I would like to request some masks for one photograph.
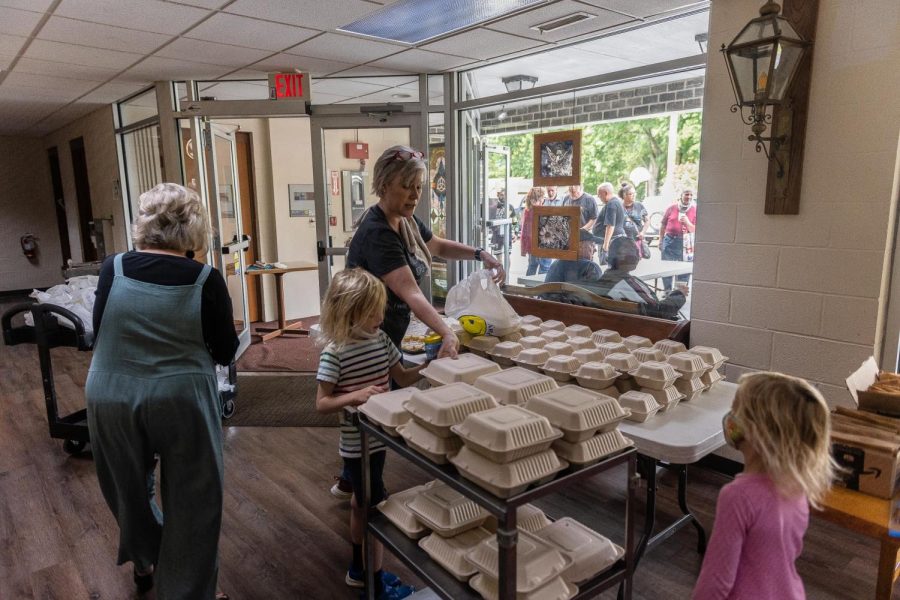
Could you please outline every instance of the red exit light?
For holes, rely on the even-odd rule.
[[[304,80],[305,74],[299,73],[276,73],[274,77],[272,88],[275,99],[287,99],[291,98],[295,99],[304,97]]]

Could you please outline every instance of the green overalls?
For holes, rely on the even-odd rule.
[[[154,565],[157,600],[213,600],[215,593],[217,574],[217,551],[221,521],[223,488],[222,431],[214,363],[203,339],[201,321],[201,292],[211,268],[206,264],[193,285],[169,286],[137,281],[123,275],[121,253],[114,258],[115,274],[95,346],[85,391],[92,449],[101,490],[120,527],[118,565],[131,560],[141,572]],[[154,455],[160,456],[162,513],[154,500]]]

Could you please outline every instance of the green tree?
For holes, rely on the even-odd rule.
[[[490,143],[509,147],[511,152],[510,161],[510,177],[533,178],[533,134],[516,134],[495,137],[490,139]]]

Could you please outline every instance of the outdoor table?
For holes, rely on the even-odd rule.
[[[645,551],[659,544],[690,522],[698,531],[698,552],[703,553],[706,547],[706,531],[689,509],[686,498],[687,478],[687,465],[695,463],[726,444],[722,430],[722,419],[730,409],[738,385],[724,381],[716,384],[708,391],[702,393],[691,402],[682,402],[666,412],[660,412],[643,423],[624,421],[619,425],[619,430],[627,437],[632,439],[638,451],[638,463],[640,475],[647,481],[647,495],[645,513],[645,526],[636,548],[636,565],[640,560]],[[657,469],[661,466],[678,474],[678,502],[683,516],[654,536],[657,487]]]
[[[286,267],[280,268],[245,270],[247,276],[274,275],[276,285],[276,301],[278,316],[278,327],[274,328],[264,327],[258,327],[257,331],[264,342],[282,335],[289,334],[308,335],[309,331],[303,328],[302,320],[288,325],[286,318],[284,301],[283,276],[287,273],[303,271],[313,271],[318,269],[318,264],[298,261],[285,263]]]
[[[653,257],[654,258],[641,260],[632,275],[646,281],[654,280],[654,287],[658,287],[658,279],[665,277],[671,277],[679,275],[692,274],[693,268],[693,262],[668,261],[663,261],[659,258]],[[545,283],[545,278],[546,274],[537,274],[535,275],[518,277],[517,281],[519,285],[530,287],[536,286]]]

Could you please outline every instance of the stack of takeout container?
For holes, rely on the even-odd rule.
[[[592,333],[591,329],[587,326],[579,324],[572,324],[574,325],[567,326],[564,330],[567,336],[571,338],[576,337],[590,337]]]
[[[574,374],[580,386],[586,388],[600,391],[600,392],[613,397],[618,397],[619,393],[615,386],[615,382],[619,376],[619,372],[611,365],[607,363],[599,361],[587,361]]]
[[[501,370],[501,366],[490,360],[471,353],[462,353],[455,359],[447,357],[434,360],[419,372],[434,386],[439,386],[457,382],[472,383],[481,375]]]
[[[542,347],[540,348],[526,348],[522,350],[514,360],[515,364],[521,367],[540,372],[542,367],[550,357],[550,353]]]
[[[571,345],[563,341],[550,341],[542,347],[552,356],[564,355],[569,356],[573,353],[574,349]]]
[[[620,342],[603,342],[595,345],[597,349],[604,358],[612,354],[620,353],[625,354],[630,354],[630,352],[626,346]]]
[[[641,348],[653,348],[653,342],[648,338],[636,335],[631,335],[623,338],[622,343],[627,347],[629,351],[634,352],[634,350]]]
[[[712,368],[711,365],[707,364],[701,356],[687,352],[680,352],[672,354],[668,358],[668,363],[682,375],[675,382],[675,386],[685,397],[683,400],[687,402],[693,400],[701,392],[705,389],[705,385],[701,381],[702,376]]]
[[[428,528],[419,521],[407,505],[409,501],[413,500],[419,493],[437,484],[436,480],[427,484],[416,486],[400,492],[393,493],[377,507],[385,516],[394,525],[408,537],[412,539],[418,539],[428,534]]]
[[[487,357],[487,353],[501,341],[498,337],[487,335],[479,335],[471,338],[466,345],[470,351],[482,357]]]
[[[630,373],[637,368],[640,363],[632,354],[625,352],[617,352],[608,355],[604,358],[604,362],[608,363],[619,372],[619,376],[615,383],[616,388],[621,392],[624,392],[637,389],[639,387]]]
[[[667,356],[680,352],[686,351],[686,347],[683,343],[667,339],[658,340],[653,346]]]
[[[541,337],[545,338],[549,342],[565,342],[570,338],[563,331],[555,330],[547,330],[540,333]]]
[[[526,315],[520,317],[520,326],[523,325],[540,326],[542,322],[543,322],[541,318],[534,315]]]
[[[570,337],[566,342],[576,350],[581,349],[596,349],[596,345],[590,337],[582,336],[576,336],[574,337]]]
[[[544,332],[554,330],[564,332],[565,328],[565,324],[557,320],[547,320],[538,324]]]
[[[548,342],[547,340],[539,335],[530,335],[524,337],[519,340],[519,344],[525,349],[536,348],[543,348]]]
[[[370,396],[368,400],[358,408],[370,421],[379,426],[388,434],[394,436],[400,435],[397,431],[398,427],[405,424],[411,417],[403,405],[417,389],[409,387]]]
[[[536,534],[538,538],[550,544],[572,560],[571,566],[562,573],[563,580],[571,584],[579,584],[597,576],[611,567],[625,555],[624,548],[614,544],[607,538],[569,517],[564,517],[545,527]]]
[[[550,480],[568,464],[560,460],[549,446],[563,434],[552,427],[546,418],[517,405],[507,405],[467,415],[463,422],[452,427],[452,431],[462,439],[464,446],[450,460],[457,468],[461,475],[499,497],[507,498],[523,491],[533,484]]]
[[[572,356],[576,358],[580,363],[597,362],[602,361],[603,357],[602,353],[594,347],[590,347],[592,348],[577,349],[573,351]]]
[[[524,334],[521,333],[521,331],[514,331],[507,334],[503,335],[499,338],[501,342],[515,342],[522,338]]]
[[[591,336],[592,340],[598,345],[602,343],[611,342],[622,342],[622,337],[618,332],[607,329],[602,329],[594,332]]]
[[[495,535],[483,527],[477,527],[465,531],[452,537],[446,537],[436,534],[425,536],[419,542],[419,546],[436,562],[457,579],[464,582],[477,573],[477,569],[466,559],[466,555],[482,542]]]
[[[435,533],[443,537],[452,537],[471,529],[479,527],[488,518],[489,513],[478,504],[442,482],[438,482],[418,494],[407,502],[408,507],[419,521]]]
[[[404,404],[412,419],[397,430],[411,448],[415,449],[434,462],[440,464],[446,463],[448,458],[459,450],[462,443],[450,428],[460,423],[470,414],[494,408],[498,405],[491,395],[466,383],[452,383],[427,390],[416,390]]]
[[[619,423],[630,415],[616,399],[599,393],[572,385],[568,385],[532,397],[526,405],[528,409],[547,418],[552,425],[562,431],[562,438],[553,443],[554,451],[568,462],[581,466],[592,464],[631,445],[631,441],[624,437],[617,429]]]
[[[489,394],[502,405],[524,405],[531,396],[557,388],[557,383],[553,378],[531,370],[520,367],[513,367],[494,373],[481,376],[474,383],[475,387]]]
[[[543,372],[559,382],[566,382],[570,380],[574,377],[574,373],[578,370],[581,364],[577,359],[569,354],[559,354],[550,357],[543,367]]]
[[[526,531],[519,531],[516,547],[516,584],[517,598],[524,600],[541,600],[545,599],[564,600],[574,597],[578,590],[576,586],[566,581],[562,576],[574,563],[573,559],[551,544]],[[479,571],[468,583],[486,600],[496,600],[498,596],[499,560],[499,552],[496,538],[492,537],[483,541],[466,555],[470,563]]]
[[[519,331],[523,337],[528,336],[539,336],[543,331],[539,325],[522,324]]]
[[[513,366],[513,360],[523,348],[521,342],[508,341],[504,341],[499,343],[487,352],[489,358],[490,358],[499,365],[505,367]]]
[[[675,370],[673,366],[665,362],[658,362],[648,361],[640,364],[631,373],[635,381],[640,387],[640,391],[651,395],[661,406],[661,410],[666,411],[675,406],[683,396],[673,384],[682,375]]]
[[[696,354],[702,358],[708,364],[713,367],[701,376],[701,381],[707,390],[724,378],[719,369],[729,357],[723,355],[719,349],[713,347],[701,346],[695,346],[688,351],[691,353]]]
[[[552,522],[545,514],[542,510],[531,504],[525,504],[517,507],[517,528],[532,533],[536,533]],[[496,517],[490,516],[485,522],[483,527],[492,533],[496,533],[498,525]]]
[[[629,420],[640,422],[644,422],[655,415],[659,411],[661,407],[654,397],[649,394],[643,392],[632,390],[621,394],[618,399],[623,408],[630,410]]]
[[[668,356],[660,350],[654,347],[648,348],[637,348],[631,352],[638,360],[640,362],[666,362]]]

